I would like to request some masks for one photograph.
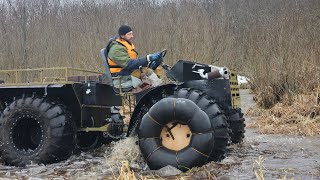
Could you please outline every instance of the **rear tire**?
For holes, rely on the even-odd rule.
[[[75,147],[75,137],[76,129],[70,112],[66,110],[66,107],[58,101],[49,100],[44,98],[39,98],[34,96],[32,97],[23,97],[17,100],[13,101],[10,105],[6,107],[1,118],[0,135],[2,138],[2,146],[0,147],[2,154],[2,158],[7,165],[24,166],[31,163],[41,163],[46,164],[53,163],[68,159],[72,154]]]
[[[228,120],[229,126],[232,132],[230,133],[231,139],[233,144],[240,143],[243,141],[245,130],[245,120],[242,113],[240,108],[236,108],[238,109],[232,109],[229,118],[228,116]]]

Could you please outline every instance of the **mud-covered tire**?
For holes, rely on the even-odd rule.
[[[210,121],[208,116],[195,103],[190,100],[182,98],[164,98],[151,107],[147,114],[144,115],[140,124],[138,133],[140,150],[146,161],[150,169],[159,169],[165,166],[170,165],[180,169],[180,170],[185,171],[195,166],[200,166],[206,164],[208,161],[211,150],[214,143],[214,139]],[[166,126],[170,122],[180,123],[189,127],[191,131],[190,142],[185,146],[178,150],[172,150],[163,145],[163,140],[161,137],[161,133]]]
[[[24,166],[31,163],[41,163],[46,164],[58,162],[69,158],[73,152],[75,145],[75,138],[76,130],[75,125],[72,119],[72,115],[61,102],[33,96],[31,97],[23,97],[13,101],[11,104],[6,107],[1,117],[1,124],[0,128],[1,144],[0,149],[2,153],[2,158],[5,163],[9,165]]]
[[[214,133],[214,145],[212,149],[212,151],[210,155],[210,160],[216,161],[220,161],[225,158],[226,149],[228,145],[230,138],[229,134],[230,132],[227,121],[226,117],[221,110],[219,106],[214,99],[206,95],[206,93],[200,91],[195,89],[185,88],[180,88],[176,93],[175,97],[180,98],[184,98],[188,99],[192,101],[202,110],[206,113],[210,120],[212,129],[213,129]]]
[[[243,141],[245,130],[245,120],[242,113],[240,108],[236,108],[238,109],[232,109],[230,114],[228,118],[228,119],[229,126],[231,130],[230,137],[231,135],[231,140],[233,144],[240,143]]]

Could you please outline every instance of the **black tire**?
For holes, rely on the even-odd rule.
[[[23,97],[17,100],[13,101],[10,105],[6,107],[1,118],[0,135],[2,138],[2,146],[0,147],[2,154],[2,158],[7,165],[24,166],[31,163],[41,163],[46,164],[53,163],[68,159],[71,155],[75,147],[75,137],[76,129],[70,112],[66,110],[66,107],[58,101],[49,100],[45,98],[40,98],[32,96],[33,97]]]
[[[205,94],[205,93],[198,90],[187,88],[183,88],[178,90],[175,96],[179,98],[184,98],[188,99],[192,101],[202,110],[206,113],[210,120],[212,129],[213,129],[214,133],[214,145],[212,149],[212,151],[210,155],[210,160],[216,161],[220,161],[225,158],[226,149],[229,143],[230,137],[229,135],[230,131],[228,127],[227,119],[223,113],[220,109],[219,105],[215,102],[215,100]]]
[[[214,143],[213,133],[211,128],[211,124],[208,116],[194,103],[188,99],[180,98],[164,98],[152,106],[148,112],[143,117],[139,127],[139,131],[138,135],[139,139],[139,145],[142,153],[150,169],[159,169],[165,166],[170,165],[175,167],[183,171],[185,171],[195,166],[202,166],[208,162],[210,152]],[[179,150],[174,150],[166,148],[162,143],[162,140],[160,135],[162,130],[168,122],[175,122],[188,125],[192,133],[190,141],[186,146]]]
[[[231,133],[230,134],[232,143],[237,144],[235,143],[240,143],[243,141],[245,130],[245,120],[242,113],[240,108],[236,108],[238,109],[232,109],[229,118],[228,116],[228,121],[230,129],[231,129]]]

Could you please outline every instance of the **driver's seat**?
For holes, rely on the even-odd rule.
[[[113,86],[112,76],[110,70],[110,68],[108,64],[106,56],[105,57],[106,52],[106,48],[102,48],[104,49],[101,49],[100,53],[102,60],[103,65],[105,68],[105,73],[106,77],[105,77],[107,81],[107,84]]]
[[[107,81],[106,85],[107,84],[111,86],[113,86],[116,93],[128,92],[132,90],[133,88],[134,87],[122,88],[117,88],[115,87],[114,88],[113,80],[115,78],[120,78],[118,77],[113,77],[110,71],[110,68],[108,64],[106,56],[105,57],[106,52],[106,48],[102,48],[104,49],[101,49],[100,53],[102,60],[103,65],[105,68],[105,78]]]
[[[114,87],[113,82],[113,78],[118,78],[116,77],[112,77],[112,75],[110,71],[110,68],[107,61],[106,55],[106,48],[102,48],[104,49],[101,49],[100,53],[102,60],[103,65],[105,69],[105,78],[107,81],[106,85],[107,84],[113,87],[113,90],[121,96],[122,102],[122,109],[123,115],[127,114],[129,113],[131,117],[135,106],[136,105],[135,98],[131,92],[132,88],[118,88]],[[125,104],[128,108],[129,106],[129,109],[125,109]]]

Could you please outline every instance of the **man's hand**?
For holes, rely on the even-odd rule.
[[[163,59],[161,57],[161,53],[153,53],[155,54],[151,54],[147,55],[148,64],[148,68],[149,67],[153,69],[155,69],[162,63]]]
[[[155,61],[161,58],[161,54],[159,53],[155,53],[147,55],[148,61],[153,62],[151,61]]]

